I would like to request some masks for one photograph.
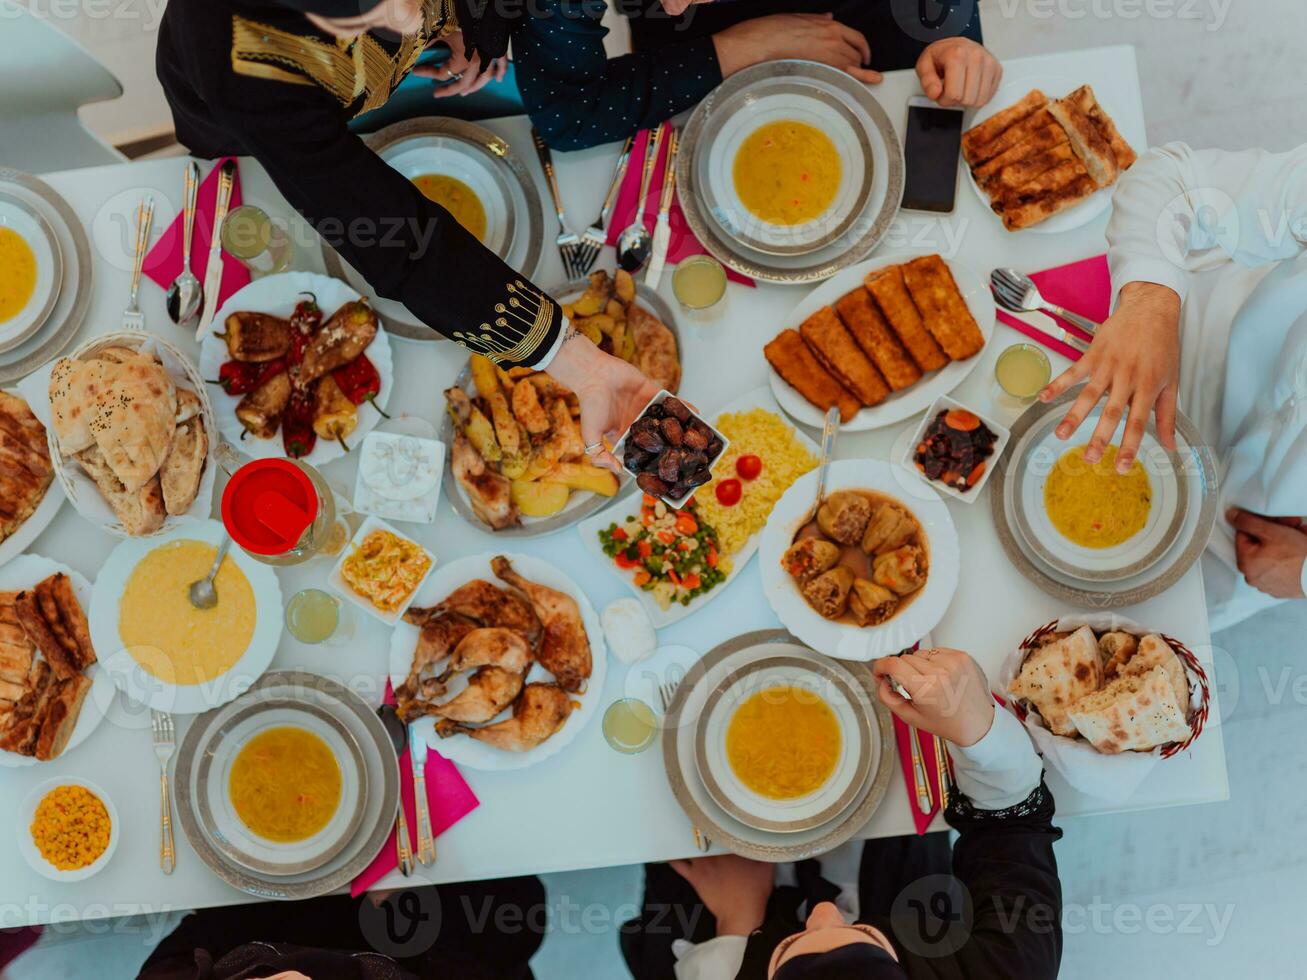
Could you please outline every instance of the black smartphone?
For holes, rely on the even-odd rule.
[[[963,110],[939,107],[924,97],[920,96],[909,99],[905,152],[906,176],[902,207],[909,210],[942,213],[953,212],[958,181],[960,144],[962,130]]]

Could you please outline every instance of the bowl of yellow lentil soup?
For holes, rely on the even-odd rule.
[[[95,784],[77,777],[66,776],[49,780],[35,788],[24,803],[18,833],[20,851],[33,870],[51,880],[67,882],[81,881],[99,872],[111,859],[120,835],[118,813],[108,795]]]

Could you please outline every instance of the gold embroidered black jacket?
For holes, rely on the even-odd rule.
[[[316,32],[303,16],[267,0],[169,0],[160,29],[156,68],[174,116],[178,140],[199,156],[250,155],[262,164],[284,196],[383,296],[400,301],[434,330],[505,363],[532,365],[551,350],[561,327],[561,310],[375,154],[347,128],[348,119],[385,102],[416,61],[427,42],[453,28],[453,0],[427,0],[426,28],[416,36],[390,39],[368,35],[343,43]]]

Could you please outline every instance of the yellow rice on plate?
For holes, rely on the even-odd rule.
[[[717,530],[721,552],[723,572],[731,571],[731,557],[739,552],[750,538],[763,529],[776,502],[797,479],[817,466],[818,459],[798,439],[793,428],[774,413],[761,408],[721,415],[713,425],[730,441],[727,451],[713,468],[713,479],[695,494],[701,520]],[[728,507],[720,504],[715,496],[718,480],[739,479],[735,462],[743,455],[757,455],[762,461],[762,471],[756,480],[741,480],[742,495],[739,503]]]

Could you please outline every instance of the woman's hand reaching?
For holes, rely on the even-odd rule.
[[[873,672],[878,680],[878,698],[889,710],[910,726],[938,736],[961,748],[973,745],[987,734],[993,722],[995,709],[985,676],[978,664],[966,653],[956,649],[936,648],[898,656],[883,657],[873,663]],[[893,688],[891,679],[907,692],[908,699]]]
[[[413,71],[415,75],[446,83],[435,89],[433,98],[469,95],[480,90],[492,81],[502,80],[508,67],[508,57],[494,58],[482,70],[480,55],[471,60],[467,55],[462,32],[456,31],[440,39],[450,48],[451,56],[445,63],[437,67],[420,66]]]

